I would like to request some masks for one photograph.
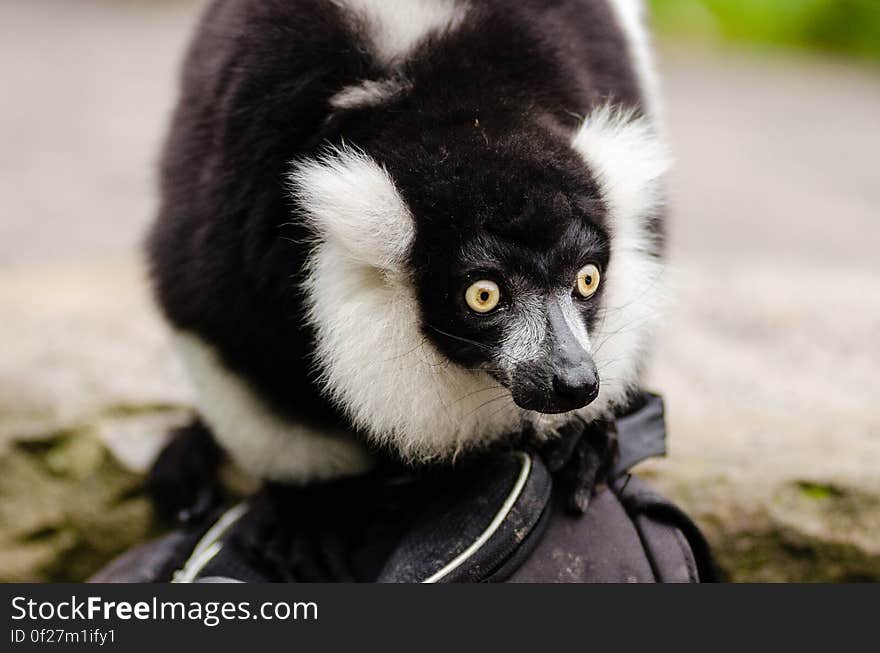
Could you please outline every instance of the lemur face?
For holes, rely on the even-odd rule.
[[[362,429],[420,457],[431,457],[530,426],[550,433],[575,412],[589,419],[605,414],[636,384],[650,322],[657,307],[660,264],[650,226],[659,197],[653,188],[665,165],[645,122],[604,108],[566,136],[525,127],[498,130],[476,119],[437,130],[399,134],[370,120],[369,129],[352,128],[343,142],[317,159],[297,161],[291,178],[294,198],[314,232],[316,243],[307,286],[318,343],[317,361],[327,391]],[[626,159],[630,146],[635,156],[653,157],[643,170]],[[622,160],[625,170],[613,169]]]
[[[580,214],[581,208],[560,193],[549,206],[529,207],[530,215],[512,217],[511,229],[483,230],[462,238],[445,256],[439,251],[415,272],[422,317],[422,331],[445,356],[462,367],[484,370],[509,390],[515,403],[522,408],[543,413],[558,413],[582,408],[598,396],[600,378],[591,354],[590,327],[598,319],[602,272],[608,261],[607,239]],[[556,242],[540,242],[552,233]]]
[[[534,135],[532,143],[544,141],[549,151],[538,154],[513,147],[500,156],[480,156],[471,148],[472,170],[481,172],[462,176],[453,192],[445,194],[443,185],[431,178],[459,165],[449,153],[419,188],[403,192],[419,215],[409,262],[418,297],[422,334],[451,361],[464,368],[484,371],[509,391],[514,402],[522,409],[544,413],[561,413],[582,408],[598,397],[600,378],[591,350],[590,327],[599,319],[603,272],[609,261],[609,240],[602,226],[606,214],[602,200],[583,162],[575,154]]]

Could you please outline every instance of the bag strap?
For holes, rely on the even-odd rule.
[[[224,545],[223,537],[230,528],[248,511],[247,503],[239,503],[223,513],[205,533],[198,542],[188,558],[180,568],[173,573],[171,582],[188,584],[194,582],[201,577],[203,571],[222,550]]]
[[[664,457],[667,451],[666,446],[665,412],[663,400],[659,395],[643,392],[635,400],[626,413],[615,420],[618,453],[612,476],[618,478],[628,473],[630,469],[644,460],[655,457]]]
[[[614,482],[613,488],[639,532],[642,543],[658,582],[699,582],[703,583],[720,582],[721,578],[706,539],[696,524],[680,508],[664,497],[651,490],[644,482],[635,477],[626,477]]]
[[[448,500],[441,496],[437,503],[426,510],[423,520],[417,524],[391,556],[379,577],[379,582],[419,582],[428,583],[498,581],[507,577],[532,550],[540,536],[552,490],[550,475],[540,458],[517,450],[498,458],[491,467],[477,469],[478,474],[461,484],[459,497]]]

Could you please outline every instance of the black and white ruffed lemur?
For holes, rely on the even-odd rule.
[[[166,512],[191,507],[223,454],[259,480],[301,487],[355,477],[388,457],[408,465],[449,462],[527,434],[533,441],[550,440],[574,422],[600,425],[624,407],[638,388],[663,292],[662,236],[667,155],[657,124],[658,105],[641,0],[215,0],[208,5],[186,57],[179,100],[161,163],[161,211],[147,243],[155,292],[197,394],[200,420],[179,432],[153,468],[153,490]]]

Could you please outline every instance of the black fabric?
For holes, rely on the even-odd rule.
[[[618,495],[633,521],[657,582],[670,583],[679,583],[700,582],[700,578],[692,550],[685,536],[673,522],[665,520],[645,509],[649,504],[642,504],[639,500],[633,501],[632,497],[636,495],[645,496],[649,491],[639,479],[628,478],[618,490]],[[668,502],[652,492],[652,505],[659,501]]]
[[[626,473],[640,462],[649,458],[666,456],[665,412],[662,396],[643,392],[634,400],[634,404],[627,413],[615,421],[617,436],[618,455],[614,468],[614,476],[618,477]]]
[[[525,466],[528,472],[524,485],[500,526],[477,551],[462,564],[443,577],[442,582],[478,582],[498,572],[508,558],[521,547],[527,546],[534,527],[539,523],[551,494],[551,482],[547,470],[540,460],[523,453],[504,455],[487,469],[481,469],[458,487],[455,498],[443,497],[430,508],[396,548],[379,577],[380,582],[418,582],[426,580],[465,551],[484,534],[510,497]]]
[[[629,515],[643,524],[647,522],[662,524],[677,531],[685,539],[687,552],[692,558],[699,582],[720,582],[722,578],[717,568],[709,546],[702,532],[686,513],[667,499],[650,488],[638,478],[630,477],[617,482],[621,496],[621,500]],[[654,546],[654,556],[660,565],[670,550],[675,551],[675,546],[668,546],[664,552],[660,550],[661,542],[649,533],[646,537],[648,551]]]
[[[224,537],[223,546],[217,555],[203,568],[198,577],[198,582],[205,582],[209,579],[226,578],[227,582],[233,581],[249,583],[270,582],[277,579],[273,578],[251,562],[241,549],[235,539]]]
[[[551,504],[552,513],[547,530],[533,552],[509,578],[507,582],[532,583],[606,583],[613,582],[636,583],[652,583],[655,578],[635,527],[613,492],[601,487],[596,493],[583,515],[575,516],[568,512],[559,498]]]
[[[331,582],[374,581],[398,542],[418,518],[434,495],[447,496],[454,487],[452,474],[428,474],[420,478],[398,471],[380,471],[359,477],[299,487],[269,484],[249,500],[250,511],[230,533],[229,537],[243,557],[263,574],[276,580],[288,582]]]
[[[401,473],[401,468],[380,470],[362,477],[298,488],[270,484],[248,500],[248,510],[223,533],[218,552],[197,572],[194,582],[298,582],[321,581],[436,582],[701,582],[718,580],[708,546],[694,523],[677,507],[630,475],[620,461],[639,461],[663,449],[662,401],[646,394],[636,401],[632,413],[618,420],[615,428],[575,425],[548,449],[497,452],[456,467]],[[166,582],[184,565],[201,539],[224,514],[220,511],[120,557],[93,579],[104,582]]]
[[[667,523],[657,521],[643,514],[637,514],[632,517],[656,581],[663,583],[698,583],[700,579],[695,561],[687,540],[677,528]]]

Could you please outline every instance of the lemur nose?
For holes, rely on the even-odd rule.
[[[559,409],[572,410],[586,406],[597,397],[599,389],[599,382],[596,374],[591,365],[581,365],[576,367],[558,371],[553,375],[552,386],[554,397],[554,403]]]

